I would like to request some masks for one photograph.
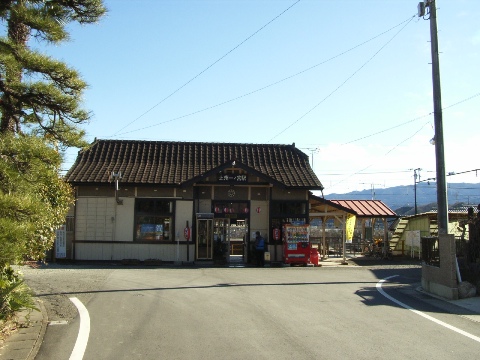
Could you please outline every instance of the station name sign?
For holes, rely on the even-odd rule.
[[[243,174],[219,174],[218,177],[218,181],[221,182],[247,182],[247,175]]]

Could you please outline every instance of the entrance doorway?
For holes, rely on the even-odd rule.
[[[213,219],[207,219],[197,218],[196,252],[198,260],[213,260]]]
[[[230,237],[230,250],[229,255],[230,263],[243,264],[247,262],[247,245],[248,227],[248,223],[247,219],[230,219],[230,225],[229,229]]]
[[[215,218],[214,221],[213,238],[214,236],[214,260],[220,262],[224,262],[228,263],[230,260],[230,219],[226,218]]]
[[[197,214],[196,233],[196,260],[212,260],[221,263],[233,263],[242,264],[247,261],[247,252],[246,243],[248,235],[248,223],[246,219],[218,218],[213,218],[213,214]]]

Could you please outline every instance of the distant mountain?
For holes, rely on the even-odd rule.
[[[324,196],[329,200],[371,200],[372,198],[382,201],[399,215],[414,214],[415,200],[415,188],[413,184],[406,186],[400,186],[375,189],[374,193],[369,189],[342,194],[330,194]],[[475,206],[480,204],[480,183],[448,183],[447,188],[447,194],[449,206],[450,208],[453,204],[460,205],[458,204]],[[437,188],[435,182],[426,183],[422,182],[416,185],[416,195],[417,211],[420,213],[436,207],[437,199]]]

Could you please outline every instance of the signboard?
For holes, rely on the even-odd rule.
[[[197,219],[212,219],[214,218],[214,214],[212,213],[197,213],[196,216],[197,214]]]
[[[243,174],[219,174],[218,177],[218,181],[223,182],[247,182],[247,175]]]
[[[421,235],[420,230],[411,230],[405,232],[406,234],[406,242],[407,246],[410,246],[411,257],[414,258],[415,256],[415,252],[418,252],[419,256],[420,259],[421,255]]]
[[[67,226],[63,225],[58,229],[56,230],[55,249],[55,257],[59,259],[64,258],[66,258],[66,227]]]
[[[407,245],[414,247],[420,248],[421,244],[420,230],[409,230],[411,231],[406,231],[406,235]]]

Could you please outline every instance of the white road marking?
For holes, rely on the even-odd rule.
[[[385,297],[395,303],[402,307],[411,311],[418,315],[419,315],[427,319],[447,328],[458,333],[467,337],[475,341],[480,342],[480,338],[467,332],[444,322],[422,312],[417,310],[387,294],[382,288],[382,284],[386,281],[399,275],[394,275],[381,280],[376,284],[377,290]]]
[[[69,298],[77,308],[80,316],[80,324],[79,331],[75,345],[69,359],[72,360],[82,360],[86,349],[89,337],[90,327],[90,319],[88,311],[81,301],[75,297]]]
[[[49,326],[56,325],[67,325],[68,323],[69,322],[64,320],[60,320],[58,321],[49,321],[48,324]]]

